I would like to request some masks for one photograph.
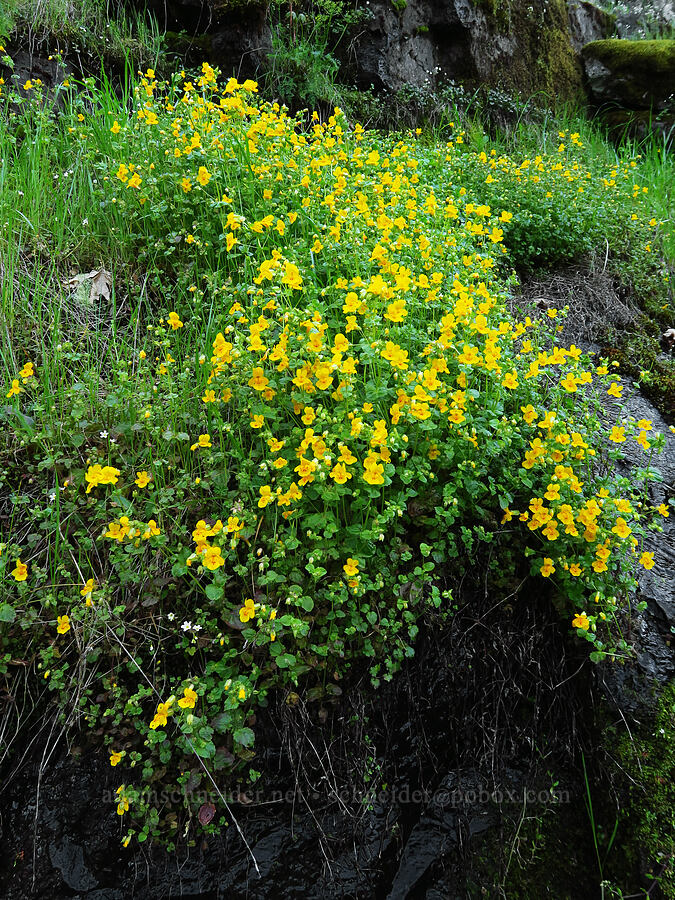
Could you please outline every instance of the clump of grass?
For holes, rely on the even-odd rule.
[[[6,0],[0,13],[0,40],[30,48],[31,53],[61,51],[82,64],[90,60],[105,62],[108,67],[112,65],[123,66],[129,59],[137,66],[159,66],[164,55],[163,40],[156,21],[141,5],[130,12],[120,0]]]
[[[554,150],[520,160],[467,146],[460,130],[444,143],[367,132],[335,110],[326,121],[301,119],[258,99],[256,83],[224,80],[206,63],[199,72],[161,81],[148,69],[122,98],[92,80],[59,88],[65,110],[53,115],[35,84],[6,105],[1,123],[2,374],[6,399],[0,412],[3,497],[0,569],[3,667],[19,654],[36,660],[36,673],[79,723],[99,730],[113,766],[124,772],[116,797],[119,815],[131,817],[126,839],[174,838],[181,814],[194,820],[195,786],[247,768],[255,753],[255,714],[272,691],[302,685],[318,697],[334,696],[352,668],[365,664],[374,685],[393,676],[413,650],[420,623],[450,615],[452,586],[487,544],[498,568],[506,558],[553,591],[565,619],[589,645],[593,659],[630,655],[626,624],[637,567],[654,565],[642,541],[670,510],[650,504],[646,488],[663,438],[619,410],[608,436],[600,427],[608,397],[620,398],[625,387],[610,366],[558,341],[563,308],[518,323],[508,311],[514,267],[577,252],[603,224],[612,241],[625,234],[644,257],[651,209],[631,163],[586,167],[580,136],[563,134]],[[640,446],[645,465],[629,482],[611,466],[629,440]],[[156,784],[183,791],[187,814],[154,800]]]

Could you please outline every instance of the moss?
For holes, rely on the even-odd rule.
[[[662,693],[656,713],[651,722],[631,737],[627,735],[614,745],[619,763],[630,782],[627,804],[621,809],[621,823],[624,833],[619,850],[637,867],[645,871],[647,887],[658,879],[660,892],[657,896],[675,899],[675,683],[671,683]]]
[[[675,40],[655,40],[635,41],[611,39],[589,43],[583,48],[582,55],[586,61],[598,61],[612,74],[604,79],[609,82],[608,87],[601,87],[600,99],[615,99],[625,106],[636,108],[648,108],[654,105],[666,109],[675,84]]]
[[[669,74],[675,80],[675,40],[654,40],[636,41],[617,39],[607,39],[589,43],[583,49],[583,56],[597,59],[616,74],[631,74],[639,73],[649,76],[656,74]]]
[[[553,0],[545,6],[531,3],[526,0],[496,0],[493,4],[497,11],[493,26],[497,31],[507,31],[501,24],[504,10],[508,11],[508,33],[518,41],[518,52],[509,62],[496,68],[491,79],[492,84],[508,91],[518,92],[526,96],[539,94],[542,102],[553,105],[583,101],[584,96],[581,66],[570,41],[568,30],[568,15],[565,0]]]

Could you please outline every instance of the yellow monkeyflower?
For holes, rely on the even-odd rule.
[[[616,443],[621,443],[626,441],[625,433],[625,428],[623,427],[613,426],[608,436],[609,440]]]
[[[110,755],[109,759],[111,767],[116,767],[124,756],[124,752],[117,751],[113,751]]]
[[[168,315],[167,319],[168,323],[174,331],[179,329],[183,327],[183,323],[180,319],[178,315],[175,311],[171,311]]]
[[[147,541],[150,537],[160,535],[161,531],[154,519],[150,519],[146,526],[146,530],[142,533],[142,538]]]
[[[35,374],[34,369],[34,363],[30,362],[25,363],[21,370],[20,370],[19,374],[23,381],[25,382]]]
[[[200,435],[198,439],[195,443],[191,445],[191,450],[193,451],[199,448],[208,448],[212,447],[210,436],[208,433]]]
[[[165,703],[161,702],[158,705],[155,715],[150,723],[150,728],[154,730],[167,724],[168,718],[171,712],[172,701],[170,700]]]
[[[585,631],[589,629],[590,622],[585,612],[575,614],[577,615],[573,618],[572,625],[573,627],[581,629]]]
[[[194,708],[197,698],[197,694],[192,687],[185,688],[183,697],[178,700],[179,707],[186,709]]]
[[[625,539],[631,534],[631,530],[626,521],[623,517],[618,517],[615,526],[611,529],[613,533],[618,535],[621,539]]]
[[[202,564],[211,571],[214,571],[225,564],[222,555],[221,548],[217,546],[209,546],[204,553],[202,557]]]
[[[14,578],[17,582],[21,582],[26,580],[28,572],[28,566],[21,561],[19,557],[16,560],[16,565],[14,569],[11,573]]]
[[[640,557],[639,562],[647,571],[653,568],[655,564],[654,559],[654,553],[652,552],[644,551]]]
[[[136,471],[136,478],[134,483],[140,488],[145,488],[149,484],[151,480],[151,476],[147,473],[144,469],[143,471]]]
[[[21,387],[18,379],[13,379],[11,385],[10,390],[7,392],[6,397],[9,398],[16,395],[17,397],[24,389]]]
[[[70,629],[70,621],[68,615],[57,616],[57,634],[63,634],[67,633]]]
[[[352,474],[347,470],[343,462],[338,462],[330,471],[330,476],[337,484],[345,484],[348,480],[352,478]]]
[[[90,577],[86,582],[84,586],[80,592],[81,596],[85,598],[86,603],[87,607],[92,605],[92,594],[96,587],[96,583],[93,578]]]
[[[240,609],[239,614],[240,621],[244,623],[250,620],[254,617],[255,613],[255,606],[254,601],[250,598],[248,598]]]
[[[206,186],[212,177],[205,166],[200,166],[198,173],[197,179],[201,186]]]
[[[359,562],[357,559],[349,557],[343,567],[345,574],[350,577],[353,577],[359,574]]]
[[[540,572],[544,577],[548,577],[556,571],[551,558],[545,557],[543,564],[540,568]]]

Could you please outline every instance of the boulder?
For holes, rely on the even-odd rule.
[[[582,55],[590,94],[594,102],[599,105],[610,103],[634,110],[650,109],[657,113],[672,104],[675,93],[675,40],[656,40],[632,41],[621,39],[608,39],[589,43],[583,48]]]

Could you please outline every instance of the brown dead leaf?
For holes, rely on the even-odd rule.
[[[100,299],[109,300],[112,281],[111,273],[101,267],[86,273],[79,273],[64,281],[63,286],[67,289],[80,301],[92,305]]]
[[[204,826],[208,825],[214,818],[216,811],[215,806],[209,802],[205,802],[200,808],[198,814],[198,819],[201,825]]]

